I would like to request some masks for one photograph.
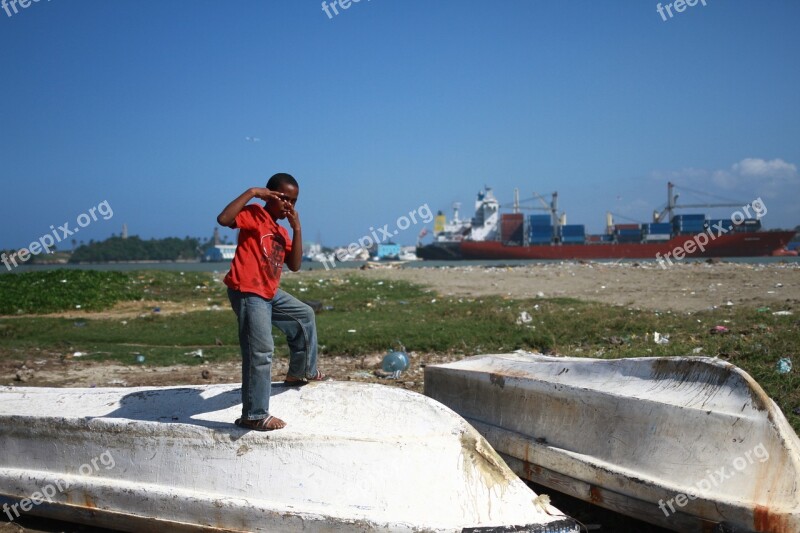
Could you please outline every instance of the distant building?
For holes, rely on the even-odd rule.
[[[235,255],[236,245],[228,244],[217,244],[207,249],[205,254],[203,260],[207,262],[216,262],[231,261]]]

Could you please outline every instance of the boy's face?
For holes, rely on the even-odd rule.
[[[265,208],[270,215],[275,220],[284,219],[297,202],[299,191],[297,187],[289,184],[282,184],[274,191],[284,196],[283,197],[283,202],[270,201],[266,203]]]

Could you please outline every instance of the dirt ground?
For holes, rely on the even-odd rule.
[[[447,268],[378,268],[365,270],[364,275],[381,278],[400,279],[429,286],[444,295],[501,295],[515,298],[566,297],[644,309],[683,311],[695,311],[726,305],[790,306],[800,304],[800,263],[749,264],[716,262],[677,263],[665,270],[656,263],[588,263],[566,262],[509,267],[456,266]]]

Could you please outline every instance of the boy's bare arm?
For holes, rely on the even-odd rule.
[[[258,198],[265,201],[272,199],[277,200],[282,200],[282,196],[279,194],[266,188],[261,188],[255,187],[249,189],[243,193],[226,206],[217,218],[217,222],[222,226],[234,228],[236,216],[240,213],[250,200],[254,198]]]
[[[291,252],[285,256],[285,262],[291,271],[296,272],[301,268],[303,248],[301,226],[298,213],[294,209],[292,205],[287,203],[287,208],[288,212],[287,219],[293,231]]]

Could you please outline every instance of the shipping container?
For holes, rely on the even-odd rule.
[[[690,221],[695,222],[699,221],[701,222],[705,222],[706,218],[704,214],[682,214],[680,215],[674,215],[672,219],[672,223],[679,222],[683,222]]]
[[[524,219],[522,214],[513,213],[511,214],[505,214],[501,215],[501,239],[503,242],[516,243],[521,244],[523,237],[523,225]]]
[[[571,237],[585,237],[585,225],[562,225],[561,228],[561,235],[564,237],[570,236]]]
[[[534,215],[529,215],[529,222],[530,226],[552,226],[552,219],[551,215],[547,214],[538,214]]]
[[[639,224],[617,224],[614,226],[615,230],[615,231],[624,230],[630,230],[634,229],[638,231],[640,230],[640,228]]]
[[[721,227],[724,232],[731,231],[734,227],[732,220],[728,219],[711,219],[706,221],[704,228],[709,229],[713,232],[719,233]]]
[[[733,225],[736,232],[755,232],[761,230],[761,223],[759,219],[745,219],[742,223]]]
[[[643,224],[642,229],[643,235],[670,235],[672,231],[672,225],[669,223],[651,223],[647,224]]]
[[[671,239],[671,234],[644,234],[642,238],[644,242],[662,242],[667,241]]]
[[[673,231],[677,234],[683,235],[700,233],[705,231],[705,227],[706,219],[704,214],[687,214],[683,215],[677,215],[673,216],[672,221]]]
[[[548,243],[552,242],[554,234],[554,230],[553,226],[538,226],[529,228],[529,242],[536,244]]]

